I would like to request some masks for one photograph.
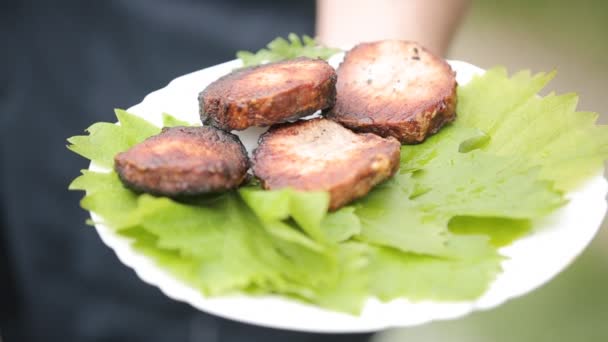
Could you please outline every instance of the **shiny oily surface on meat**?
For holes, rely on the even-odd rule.
[[[301,57],[295,59],[262,65],[234,71],[210,84],[199,96],[200,113],[202,121],[226,130],[242,130],[252,126],[269,126],[273,124],[296,119],[333,106],[335,98],[336,71],[324,60]]]
[[[383,138],[373,134],[357,134],[330,120],[318,118],[310,120],[276,126],[260,137],[259,147],[255,150],[253,160],[253,170],[265,189],[278,189],[287,187],[304,191],[328,191],[330,195],[329,210],[335,210],[366,194],[376,185],[394,175],[399,168],[400,150],[400,143],[393,138]]]
[[[337,94],[335,106],[327,113],[327,117],[357,131],[364,132],[371,132],[384,136],[393,136],[403,143],[410,144],[420,143],[428,136],[435,133],[445,124],[455,119],[456,99],[456,86],[455,73],[444,60],[434,55],[417,43],[405,41],[388,40],[361,44],[346,53],[344,60],[338,69]]]
[[[115,169],[124,185],[136,191],[168,196],[193,195],[230,189],[235,188],[244,181],[249,165],[247,153],[237,136],[209,126],[201,127],[180,127],[164,128],[160,134],[153,136],[125,151],[116,155],[115,160]]]

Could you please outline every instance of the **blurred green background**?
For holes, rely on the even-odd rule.
[[[580,96],[579,109],[600,112],[599,123],[608,124],[608,1],[596,0],[571,1],[561,0],[520,0],[500,1],[478,0],[473,2],[468,16],[459,31],[449,54],[449,58],[464,60],[484,68],[502,64],[512,72],[523,69],[530,69],[535,72],[557,70],[558,74],[548,89],[558,93],[577,92]],[[459,320],[432,323],[418,327],[387,331],[376,338],[376,342],[427,341],[475,342],[480,341],[506,342],[519,341],[550,342],[561,341],[608,342],[608,224],[605,219],[603,227],[594,241],[574,263],[550,283],[523,297],[513,300],[494,310],[476,313]]]

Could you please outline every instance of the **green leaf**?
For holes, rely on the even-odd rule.
[[[112,168],[114,163],[114,157],[117,153],[125,151],[133,145],[142,141],[146,138],[160,132],[160,128],[156,127],[145,120],[117,108],[115,112],[121,126],[110,123],[95,123],[86,130],[89,134],[85,136],[75,136],[67,139],[69,143],[68,148],[74,152],[90,160],[94,161],[100,166]]]
[[[357,212],[362,224],[360,239],[375,244],[396,248],[406,252],[443,256],[450,255],[445,246],[448,236],[448,223],[453,216],[502,217],[516,219],[530,219],[544,216],[564,203],[562,195],[554,190],[549,182],[539,180],[537,170],[531,169],[523,172],[514,166],[510,166],[511,160],[476,151],[465,153],[458,152],[458,142],[467,140],[467,130],[451,127],[420,145],[402,147],[402,173],[378,188],[357,203]]]
[[[474,127],[489,134],[491,128],[497,126],[524,102],[533,97],[554,77],[555,73],[546,74],[542,73],[531,76],[529,71],[520,71],[511,78],[508,77],[506,69],[501,67],[497,67],[487,71],[483,76],[477,76],[464,86],[458,88],[457,124],[467,127]]]
[[[239,189],[239,193],[242,198],[258,217],[263,221],[283,220],[289,218],[290,214],[290,204],[291,190],[288,189],[275,191],[262,191],[258,188],[248,188]]]
[[[568,191],[573,189],[590,176],[598,174],[608,153],[608,127],[595,125],[597,114],[588,112],[576,112],[578,97],[574,94],[540,96],[534,96],[556,73],[530,75],[529,72],[520,72],[509,78],[504,69],[491,69],[482,77],[475,78],[467,85],[459,89],[458,98],[458,109],[459,117],[455,124],[462,126],[476,127],[491,136],[492,143],[485,145],[484,150],[493,154],[514,158],[520,169],[540,167],[540,178],[552,181],[557,189]]]
[[[462,153],[467,153],[474,150],[482,148],[488,144],[490,140],[490,136],[484,132],[479,131],[473,136],[465,140],[460,143],[458,151]]]
[[[346,242],[338,246],[338,256],[339,264],[337,280],[333,286],[326,286],[319,289],[315,294],[312,301],[323,307],[352,314],[358,314],[364,306],[365,301],[369,295],[370,283],[370,267],[371,249],[368,245],[352,242]]]
[[[394,179],[383,184],[359,201],[356,206],[356,213],[361,223],[361,233],[358,238],[369,243],[388,246],[415,253],[439,255],[444,254],[447,231],[443,224],[448,218],[441,220],[437,217],[431,217],[425,212],[416,210],[413,203],[407,199],[408,192],[401,189],[398,181]]]
[[[270,234],[277,238],[282,239],[288,242],[298,244],[313,251],[322,252],[326,249],[326,247],[313,240],[301,231],[295,226],[287,222],[279,220],[273,220],[269,221],[262,221],[261,223],[264,229]]]
[[[133,225],[132,215],[137,203],[137,195],[123,186],[115,172],[103,173],[88,171],[83,171],[83,174],[74,180],[70,185],[70,189],[75,190],[86,190],[87,194],[81,201],[81,206],[86,209],[95,213],[102,217],[102,222],[108,226],[119,229]]]
[[[471,136],[477,137],[477,129],[470,129],[459,126],[451,126],[444,129],[441,133],[430,138],[424,144],[402,147],[402,157],[404,171],[411,170],[410,187],[429,189],[422,194],[410,199],[419,207],[428,212],[437,212],[450,216],[461,215],[521,218],[533,218],[543,216],[565,203],[560,193],[554,190],[551,183],[540,179],[537,168],[521,168],[518,161],[522,156],[497,156],[482,150],[474,150],[467,153],[458,152],[460,142],[469,141]],[[497,142],[492,138],[486,145],[491,146]],[[430,160],[428,156],[434,156]]]
[[[82,175],[74,179],[69,186],[69,190],[85,190],[89,194],[100,191],[120,191],[125,187],[118,180],[116,173],[112,172],[96,172],[88,170],[81,170]]]
[[[156,244],[159,249],[179,251],[180,256],[198,264],[197,271],[200,278],[196,285],[209,294],[225,293],[254,284],[261,286],[284,286],[285,278],[295,282],[305,282],[311,284],[331,284],[335,275],[335,261],[330,253],[314,251],[287,240],[278,240],[266,231],[252,213],[235,193],[228,193],[218,198],[204,207],[182,204],[166,198],[158,198],[146,195],[140,196],[138,208],[139,222],[142,227],[157,238]],[[317,273],[315,269],[323,272]]]
[[[126,150],[130,147],[129,140],[125,135],[125,133],[118,125],[107,123],[95,123],[86,130],[89,134],[85,136],[76,136],[66,139],[71,144],[67,147],[72,151],[90,160],[95,161],[98,165],[109,168],[113,167],[113,162],[114,156],[118,153]]]
[[[190,124],[186,121],[180,120],[164,112],[162,116],[163,120],[163,127],[167,127],[186,126],[190,126]]]
[[[129,113],[121,109],[115,109],[115,114],[118,119],[126,138],[128,139],[129,146],[134,145],[153,135],[160,133],[160,129],[147,121],[138,116]]]
[[[299,226],[303,230],[314,239],[319,242],[326,242],[325,232],[322,231],[321,224],[326,215],[329,204],[329,197],[327,193],[321,192],[300,192],[289,189],[285,189],[273,191],[264,191],[259,189],[249,188],[245,188],[238,191],[242,198],[258,217],[264,222],[270,222],[292,218]]]
[[[464,235],[485,235],[489,237],[492,244],[497,247],[501,247],[509,244],[518,238],[525,236],[532,229],[532,224],[530,220],[522,219],[511,219],[496,217],[482,217],[460,216],[454,216],[449,223],[449,230],[454,233]]]
[[[267,47],[260,50],[254,53],[246,51],[238,51],[236,57],[243,62],[243,67],[247,67],[262,64],[268,62],[274,62],[298,57],[302,56],[306,57],[327,59],[341,51],[338,49],[325,47],[318,44],[315,40],[308,36],[304,35],[301,40],[295,33],[290,33],[287,40],[281,37],[279,37],[268,43]]]
[[[461,260],[443,259],[426,256],[405,253],[397,250],[385,248],[378,248],[369,268],[371,282],[370,291],[380,299],[386,301],[400,297],[406,297],[411,300],[461,301],[474,299],[483,294],[500,269],[499,263],[501,259],[496,253],[487,255],[482,258]]]
[[[355,207],[343,207],[335,212],[328,214],[321,223],[322,229],[328,240],[332,242],[341,242],[346,241],[355,236],[360,234],[361,230],[361,224],[359,219],[355,212]]]

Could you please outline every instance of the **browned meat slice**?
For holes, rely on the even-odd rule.
[[[200,113],[202,121],[226,130],[242,130],[252,126],[266,126],[295,119],[312,114],[318,110],[329,108],[334,104],[335,96],[336,73],[332,67],[323,60],[306,58],[302,57],[291,60],[284,61],[238,70],[219,79],[212,83],[199,95]]]
[[[115,168],[122,182],[128,187],[136,191],[168,196],[193,195],[210,192],[215,192],[234,188],[241,184],[245,178],[249,163],[246,150],[238,138],[234,135],[210,126],[202,127],[176,127],[163,129],[160,134],[153,136],[125,151],[116,155],[115,160]]]
[[[335,106],[327,113],[327,117],[340,123],[351,129],[362,132],[373,132],[384,137],[393,136],[403,143],[412,144],[422,142],[427,136],[435,133],[445,124],[455,119],[456,97],[456,85],[455,74],[444,60],[432,54],[417,43],[403,41],[389,40],[370,43],[359,44],[347,53],[344,60],[338,69],[337,94]]]
[[[330,210],[335,210],[356,199],[365,195],[377,184],[391,177],[398,170],[400,157],[400,143],[392,137],[385,139],[373,134],[357,134],[330,120],[318,118],[310,120],[275,126],[260,137],[259,146],[254,152],[253,163],[254,174],[260,179],[265,189],[277,189],[287,187],[305,191],[328,191],[330,195]]]

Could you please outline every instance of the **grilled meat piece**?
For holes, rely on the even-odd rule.
[[[253,162],[253,170],[265,189],[276,189],[288,187],[304,191],[328,191],[330,195],[329,210],[335,210],[356,199],[365,195],[377,184],[393,176],[399,167],[400,155],[400,143],[392,137],[382,138],[374,134],[357,134],[330,120],[318,118],[310,120],[274,126],[259,138],[259,147],[254,151]]]
[[[404,41],[388,40],[359,44],[348,52],[338,69],[337,94],[335,106],[326,114],[327,118],[334,120],[358,132],[372,132],[384,137],[391,136],[406,144],[420,143],[428,136],[435,133],[444,125],[455,120],[456,96],[456,85],[455,74],[446,62],[428,51],[417,43]]]
[[[334,104],[335,96],[336,72],[328,63],[320,59],[300,58],[294,59],[237,70],[215,81],[199,94],[200,111],[201,119],[204,123],[208,123],[225,130],[243,130],[251,126],[266,126],[295,119],[312,114],[318,110],[329,108]]]
[[[153,136],[134,146],[130,149],[115,156],[115,169],[123,183],[128,187],[136,191],[168,196],[193,195],[230,189],[235,188],[244,181],[249,166],[249,162],[245,148],[236,136],[213,127],[206,126],[202,127],[180,127],[164,128],[160,134]]]

